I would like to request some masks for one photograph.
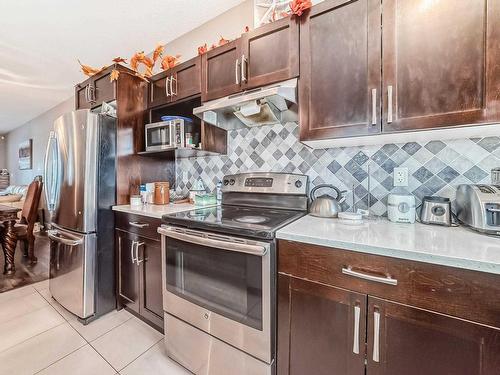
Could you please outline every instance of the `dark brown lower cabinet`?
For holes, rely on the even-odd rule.
[[[352,375],[500,375],[500,301],[497,297],[500,279],[497,275],[367,254],[288,241],[278,241],[278,288],[277,365],[278,375]]]
[[[280,374],[300,375],[304,374],[327,375],[335,374],[352,375],[363,375],[365,370],[366,304],[366,295],[302,280],[291,277],[288,281],[289,289],[288,306],[284,305],[289,319],[289,372],[280,371]]]
[[[367,375],[486,375],[500,374],[500,330],[490,327],[433,312],[372,297],[368,297],[368,326]]]
[[[163,331],[163,325],[161,253],[161,242],[157,239],[153,239],[141,236],[135,233],[128,232],[121,229],[116,229],[116,238],[118,258],[117,283],[118,307],[125,307],[138,315],[161,331]]]

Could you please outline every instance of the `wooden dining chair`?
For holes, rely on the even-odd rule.
[[[24,252],[24,256],[28,257],[31,264],[34,264],[38,261],[34,254],[34,248],[35,238],[33,232],[35,223],[36,223],[38,215],[38,209],[43,185],[41,176],[37,176],[29,186],[27,192],[20,219],[14,228],[16,232],[18,239],[23,242]]]

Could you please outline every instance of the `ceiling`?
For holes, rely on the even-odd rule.
[[[151,51],[158,42],[166,43],[191,30],[244,1],[240,0],[90,0],[83,1],[69,0],[23,0],[19,1],[0,1],[0,134],[10,131],[72,96],[74,85],[86,78],[80,73],[77,57],[85,64],[97,67],[106,65],[116,56],[129,57],[135,52],[140,50]]]

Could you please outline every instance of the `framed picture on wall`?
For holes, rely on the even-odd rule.
[[[19,143],[19,169],[22,170],[27,170],[32,169],[32,139]]]

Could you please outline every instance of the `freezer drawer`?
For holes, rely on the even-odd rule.
[[[94,297],[95,275],[96,243],[96,234],[81,234],[56,227],[48,231],[48,235],[50,239],[50,270],[49,287],[52,297],[60,303],[65,308],[72,313],[83,319],[90,317],[95,314]]]

